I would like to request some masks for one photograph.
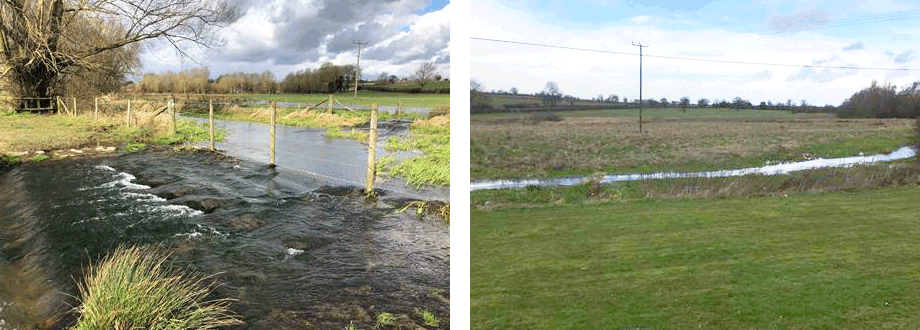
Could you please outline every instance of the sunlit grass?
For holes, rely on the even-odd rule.
[[[152,248],[129,247],[117,249],[99,263],[90,267],[88,275],[79,286],[81,304],[76,309],[80,317],[73,329],[78,330],[143,329],[215,329],[222,326],[242,323],[228,310],[230,300],[204,301],[211,292],[211,287],[198,278],[190,277],[165,265],[166,258]]]
[[[389,151],[399,151],[420,150],[424,155],[389,164],[393,160],[387,160],[386,166],[382,166],[383,170],[387,171],[389,175],[406,178],[408,183],[415,186],[432,185],[450,185],[450,145],[449,122],[449,110],[446,110],[447,115],[436,116],[429,119],[416,119],[410,127],[410,134],[408,138],[392,137],[387,140],[384,148]]]
[[[394,325],[395,319],[395,317],[392,313],[384,312],[379,314],[376,317],[376,326],[378,327],[387,325]]]

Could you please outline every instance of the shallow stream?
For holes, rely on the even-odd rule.
[[[624,181],[653,180],[683,178],[717,178],[742,176],[755,174],[766,175],[778,175],[798,171],[823,168],[842,167],[879,162],[885,162],[913,157],[917,154],[912,147],[902,147],[896,151],[886,154],[879,154],[867,156],[861,155],[857,156],[827,159],[819,158],[802,161],[731,170],[726,170],[699,172],[664,172],[648,173],[605,175],[600,182],[605,183]],[[572,177],[568,178],[548,179],[474,181],[470,183],[470,191],[496,189],[523,188],[529,186],[571,186],[580,184],[590,178],[586,177]]]

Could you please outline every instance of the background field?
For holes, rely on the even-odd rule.
[[[552,177],[589,174],[594,172],[623,173],[658,171],[691,171],[739,168],[818,157],[836,157],[892,151],[909,143],[912,138],[913,121],[909,119],[841,119],[825,114],[793,114],[787,111],[712,109],[689,109],[685,114],[679,109],[648,109],[643,112],[643,133],[638,133],[637,110],[594,110],[555,112],[557,122],[551,113],[473,115],[471,119],[471,179],[486,179],[537,177]]]
[[[343,104],[355,104],[368,106],[376,102],[381,106],[396,106],[400,101],[404,107],[421,107],[434,108],[440,106],[448,106],[450,102],[450,94],[401,93],[370,91],[359,90],[357,100],[352,92],[344,92],[334,93],[334,97]],[[211,97],[216,99],[271,100],[282,102],[292,102],[316,104],[328,99],[328,94],[248,94],[211,94],[207,95],[197,94],[187,95],[183,94],[175,94],[177,99],[204,99]],[[161,99],[171,96],[171,94],[159,94],[149,93],[135,95],[138,97],[156,99]]]

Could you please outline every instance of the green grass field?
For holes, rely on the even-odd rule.
[[[471,323],[473,329],[913,329],[920,327],[920,228],[916,225],[920,194],[915,184],[894,188],[784,197],[734,197],[714,199],[633,199],[594,205],[582,203],[519,209],[471,210]],[[495,192],[473,192],[474,196]]]

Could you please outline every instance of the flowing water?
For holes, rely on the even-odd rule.
[[[325,129],[321,129],[276,125],[276,164],[284,169],[319,177],[337,184],[345,185],[364,186],[367,162],[367,146],[355,140],[324,137]],[[230,133],[227,139],[216,144],[217,148],[232,156],[265,163],[269,162],[269,125],[259,123],[216,120],[214,124]],[[449,200],[449,187],[427,187],[417,188],[406,185],[404,180],[397,178],[378,178],[376,186],[407,197],[443,200]],[[416,152],[389,152],[383,149],[387,138],[394,136],[406,136],[410,121],[390,121],[379,123],[378,144],[376,155],[378,159],[387,155],[393,155],[398,159],[421,155]],[[206,123],[207,119],[187,117],[186,118]],[[356,129],[367,131],[367,127]]]
[[[401,210],[408,200],[400,194],[387,194],[372,202],[360,197],[360,190],[300,173],[205,152],[174,152],[170,150],[151,150],[132,154],[25,164],[0,174],[0,329],[22,329],[38,327],[59,327],[66,322],[54,322],[52,317],[68,310],[85,266],[120,245],[160,244],[171,253],[170,264],[201,275],[219,274],[212,279],[221,284],[214,295],[238,299],[231,307],[247,321],[238,329],[301,328],[308,322],[321,328],[340,329],[351,321],[366,326],[377,313],[407,314],[414,323],[422,324],[414,309],[431,310],[441,321],[441,327],[449,327],[449,236],[447,223]]]
[[[703,172],[666,172],[608,175],[604,176],[600,183],[607,183],[619,181],[653,180],[662,179],[687,178],[715,178],[740,176],[756,174],[765,175],[778,175],[798,171],[813,169],[836,167],[841,167],[879,162],[884,162],[914,157],[917,153],[910,147],[904,147],[889,154],[881,154],[866,156],[862,155],[849,157],[826,159],[820,158],[797,162],[767,165],[761,167]],[[522,188],[529,186],[570,186],[580,184],[590,178],[584,177],[575,177],[573,178],[547,179],[513,180],[473,181],[470,185],[470,191],[480,190]]]

